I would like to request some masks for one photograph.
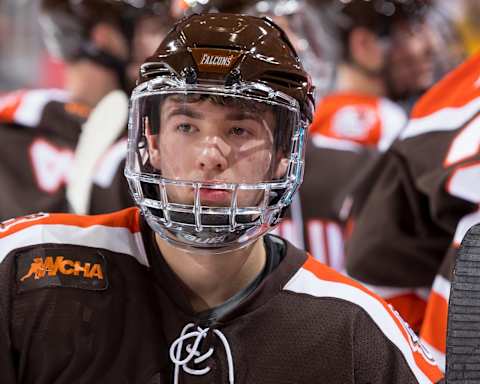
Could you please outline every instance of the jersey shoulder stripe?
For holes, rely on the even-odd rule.
[[[134,207],[109,214],[86,216],[67,214],[36,214],[6,221],[0,225],[0,262],[11,252],[16,249],[28,246],[48,243],[86,246],[96,248],[106,249],[115,252],[128,254],[134,257],[142,264],[148,266],[148,262],[140,230],[140,211]]]
[[[409,330],[396,312],[384,301],[378,296],[360,284],[320,263],[310,256],[302,267],[285,286],[284,290],[311,295],[317,297],[331,297],[345,300],[362,307],[383,333],[399,349],[419,383],[430,383],[439,381],[443,376],[435,362],[424,349],[413,331]]]
[[[15,123],[27,127],[34,128],[39,125],[45,106],[50,102],[55,101],[65,103],[69,102],[69,96],[66,91],[58,89],[39,89],[35,90],[22,90],[6,94],[0,98],[0,122],[9,123]]]
[[[479,53],[448,74],[428,91],[416,104],[412,111],[411,120],[400,138],[405,139],[434,131],[451,131],[459,128],[474,116],[480,109],[480,55]]]
[[[425,314],[425,317],[420,334],[421,339],[428,347],[443,371],[445,371],[446,365],[446,341],[447,329],[448,307],[451,283],[441,275],[437,275],[434,281],[431,294]]]
[[[406,122],[406,115],[399,107],[387,99],[363,94],[341,92],[337,92],[323,98],[318,105],[310,130],[311,134],[318,134],[337,139],[351,141],[363,146],[376,147],[382,151],[386,150],[404,127]]]
[[[411,118],[419,118],[424,117],[445,108],[458,108],[467,104],[475,98],[480,96],[480,53],[478,53],[450,72],[436,84],[417,102],[412,111]]]

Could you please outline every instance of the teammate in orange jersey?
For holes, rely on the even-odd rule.
[[[0,100],[0,139],[4,144],[0,169],[0,220],[39,211],[68,211],[73,200],[87,200],[84,211],[94,213],[116,210],[133,204],[123,175],[115,173],[125,156],[126,150],[126,139],[114,141],[126,133],[128,98],[119,91],[131,89],[135,78],[128,79],[128,72],[146,57],[153,52],[164,34],[166,26],[158,23],[159,16],[155,13],[153,6],[162,6],[161,2],[151,1],[138,8],[125,1],[102,0],[98,1],[86,0],[76,1],[43,0],[41,4],[41,23],[46,41],[53,54],[66,62],[66,90],[24,90],[5,95]],[[89,114],[111,91],[116,91],[117,98],[113,98],[113,112],[108,110],[102,114],[109,117],[108,124],[113,125],[118,120],[117,126],[112,129],[102,121],[93,129],[110,135],[95,154],[93,150],[97,143],[87,142],[87,134],[80,140],[80,133],[89,131],[81,128],[103,119],[101,111]],[[73,188],[70,204],[65,195],[73,180],[69,178],[74,164],[76,177],[91,188]],[[79,141],[86,143],[87,150],[75,151]],[[155,19],[155,31],[147,27]],[[89,124],[85,123],[89,117],[95,117]],[[93,164],[85,167],[85,159]],[[116,105],[118,99],[123,102],[123,114],[122,104]],[[78,172],[89,167],[89,172]]]
[[[3,383],[70,383],[75,382],[128,383],[343,383],[437,383],[443,376],[421,343],[391,308],[363,287],[320,263],[280,238],[267,234],[279,221],[301,182],[306,129],[313,115],[312,84],[285,33],[269,20],[237,14],[193,15],[180,21],[141,68],[139,84],[132,94],[126,174],[138,207],[106,215],[86,216],[41,214],[3,223],[0,229],[0,279],[4,289],[0,290],[0,369]]]
[[[417,104],[412,112],[411,120],[400,139],[387,153],[384,167],[357,220],[348,249],[347,270],[350,275],[371,287],[394,305],[408,322],[416,329],[443,366],[445,362],[445,345],[448,301],[450,288],[449,280],[457,247],[467,229],[480,220],[478,209],[480,198],[479,186],[480,98],[480,55],[477,54],[447,76],[430,90]]]

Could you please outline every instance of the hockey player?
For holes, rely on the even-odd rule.
[[[305,178],[297,200],[293,202],[290,220],[286,220],[279,228],[280,234],[287,237],[300,246],[305,247],[316,257],[338,270],[345,268],[344,241],[348,236],[352,224],[349,220],[353,201],[361,201],[371,184],[375,182],[377,166],[381,165],[381,157],[401,131],[406,123],[406,115],[392,99],[403,103],[431,85],[435,78],[438,47],[431,35],[435,30],[429,21],[432,14],[439,13],[434,5],[421,0],[393,1],[371,1],[357,0],[341,2],[336,0],[328,2],[309,2],[307,10],[300,8],[306,15],[318,14],[318,23],[324,24],[323,30],[336,29],[330,24],[335,23],[339,36],[340,58],[335,89],[320,99],[310,131],[311,140],[307,146]],[[409,82],[403,81],[400,88],[397,79],[404,75],[408,70]]]
[[[141,67],[139,84],[132,94],[126,174],[138,207],[100,216],[37,215],[2,224],[0,278],[4,288],[0,292],[0,369],[3,383],[70,383],[75,382],[128,383],[425,383],[440,382],[442,375],[426,351],[393,310],[366,289],[321,264],[283,240],[265,233],[277,224],[302,180],[305,132],[314,112],[311,82],[283,31],[269,20],[242,15],[208,14],[191,16],[179,22],[156,51]]]
[[[352,202],[363,194],[362,188],[374,182],[375,172],[371,172],[381,155],[400,133],[406,123],[406,116],[403,109],[389,99],[395,96],[390,80],[394,68],[390,64],[392,55],[402,47],[414,44],[422,48],[417,50],[417,59],[425,61],[424,80],[433,76],[432,64],[434,56],[428,35],[405,35],[402,40],[397,36],[401,28],[413,29],[424,25],[425,15],[429,9],[422,0],[394,1],[374,1],[354,0],[349,2],[333,1],[307,2],[309,9],[304,15],[317,15],[318,23],[323,24],[324,31],[336,30],[338,42],[338,64],[334,89],[327,93],[320,99],[310,130],[310,139],[307,149],[306,178],[297,200],[292,205],[290,218],[279,227],[279,234],[287,237],[300,247],[305,247],[317,258],[338,270],[343,270],[345,266],[344,241],[348,236],[348,219]],[[389,10],[387,6],[394,6],[394,11]]]
[[[73,1],[45,0],[41,3],[41,23],[47,44],[54,55],[66,62],[66,90],[27,90],[11,93],[0,99],[0,137],[4,145],[0,170],[1,189],[0,194],[0,218],[5,219],[38,211],[66,211],[70,208],[65,195],[71,182],[79,179],[83,180],[83,188],[73,185],[70,204],[80,196],[86,212],[106,212],[122,208],[132,204],[123,175],[114,174],[126,152],[126,140],[115,142],[126,131],[127,99],[119,90],[132,89],[134,80],[127,77],[129,66],[151,54],[160,40],[166,26],[157,21],[164,18],[156,14],[153,7],[163,5],[157,1],[148,2],[141,8],[134,7],[128,1],[92,0]],[[92,130],[106,139],[101,144],[98,139],[94,146],[87,140]],[[144,33],[145,26],[154,17],[157,30],[148,34]],[[155,41],[155,47],[150,47],[144,42],[146,36]],[[82,131],[83,149],[76,147]],[[75,180],[67,178],[74,168],[76,176]],[[90,113],[96,106],[100,106],[94,113]],[[113,112],[107,107],[113,103]],[[109,118],[105,124],[105,114]],[[136,43],[133,49],[133,39]]]
[[[447,310],[450,287],[449,279],[457,247],[467,229],[480,220],[478,209],[480,198],[478,185],[479,167],[478,145],[480,140],[480,55],[477,54],[438,83],[419,101],[413,110],[410,122],[398,141],[387,153],[384,166],[375,185],[361,210],[348,246],[347,269],[349,274],[372,288],[393,304],[428,344],[440,363],[444,366]]]

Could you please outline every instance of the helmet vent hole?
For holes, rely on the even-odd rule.
[[[162,63],[146,63],[142,65],[141,70],[141,74],[144,78],[149,79],[154,78],[160,76],[165,76],[174,75],[170,67]]]

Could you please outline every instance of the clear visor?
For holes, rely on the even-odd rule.
[[[191,207],[195,206],[199,210],[206,211],[202,207],[241,211],[251,219],[251,214],[259,213],[262,207],[284,203],[294,191],[296,183],[302,176],[304,127],[300,119],[298,106],[288,96],[269,93],[264,97],[241,94],[233,91],[229,92],[193,87],[182,92],[165,90],[137,92],[132,101],[129,132],[129,153],[126,173],[131,182],[138,183],[131,189],[137,191],[135,198],[139,204],[153,209],[181,211],[192,212]],[[284,194],[290,187],[291,193]]]

